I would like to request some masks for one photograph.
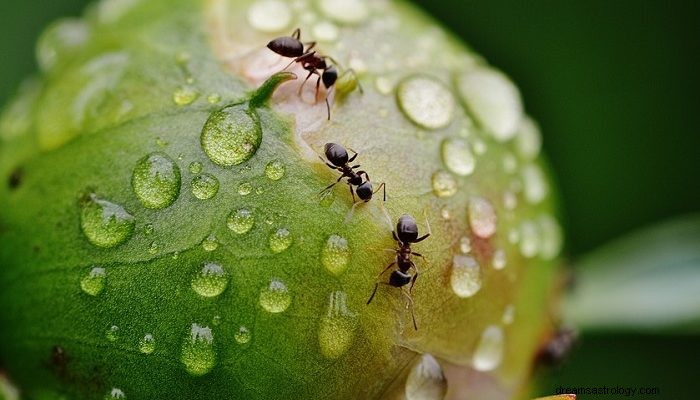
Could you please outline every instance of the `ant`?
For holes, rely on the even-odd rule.
[[[402,293],[406,296],[409,301],[414,328],[416,330],[418,329],[413,308],[412,291],[420,271],[410,257],[415,256],[421,257],[425,262],[425,258],[422,254],[412,251],[411,244],[418,243],[428,238],[431,234],[429,225],[426,219],[426,225],[429,232],[418,238],[418,228],[415,219],[410,215],[404,213],[399,219],[396,225],[396,229],[392,231],[393,238],[398,243],[398,248],[386,250],[396,253],[395,260],[386,267],[377,277],[374,289],[366,304],[370,304],[375,296],[380,283],[386,285],[398,288],[403,288],[410,283],[408,293],[403,289],[401,289]],[[398,268],[392,272],[388,282],[380,282],[378,279],[394,265]],[[409,271],[412,267],[416,272],[412,276]]]
[[[300,95],[304,85],[310,78],[314,74],[318,76],[315,94],[316,101],[318,101],[318,94],[321,81],[328,92],[335,85],[339,77],[337,68],[326,61],[328,60],[335,64],[339,64],[329,56],[318,55],[316,51],[311,51],[315,46],[317,42],[309,42],[305,43],[300,41],[300,28],[294,30],[291,36],[284,36],[274,39],[268,43],[267,47],[277,54],[284,57],[293,59],[283,70],[287,68],[296,62],[300,64],[304,70],[309,72],[299,88],[299,95]],[[327,108],[328,121],[330,119],[330,106],[328,100],[328,96],[326,96],[325,101]],[[355,75],[354,70],[349,70],[345,72]],[[359,86],[360,92],[363,92],[362,87]]]
[[[326,157],[331,163],[326,162],[323,158],[319,156],[329,168],[340,171],[342,174],[337,181],[323,189],[321,193],[327,192],[344,178],[347,178],[347,183],[353,198],[354,206],[358,204],[355,197],[355,191],[362,202],[367,202],[372,199],[373,195],[383,188],[383,200],[386,201],[386,186],[384,182],[374,191],[369,176],[365,170],[355,171],[360,165],[351,166],[350,163],[354,161],[359,154],[351,149],[355,155],[350,158],[347,151],[341,144],[331,143],[324,144],[324,152]],[[353,190],[354,185],[358,188]]]
[[[546,366],[559,366],[569,355],[575,346],[578,339],[578,332],[576,329],[569,327],[559,327],[547,341],[542,345],[540,347],[536,355],[535,361],[537,365]]]

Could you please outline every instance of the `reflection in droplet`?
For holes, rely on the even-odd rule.
[[[481,371],[491,371],[500,365],[503,357],[504,345],[504,334],[502,328],[495,325],[491,325],[484,329],[473,355],[472,365],[474,369]]]
[[[405,389],[405,396],[406,400],[442,400],[446,394],[447,388],[447,382],[439,363],[432,355],[425,353],[420,357],[418,361],[411,370],[406,380]]]

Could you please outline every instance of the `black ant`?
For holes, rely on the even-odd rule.
[[[419,270],[411,258],[414,256],[425,258],[422,254],[412,251],[411,244],[417,243],[423,241],[431,235],[430,228],[426,221],[428,233],[418,238],[418,228],[415,219],[410,215],[404,214],[399,219],[396,226],[396,230],[392,230],[393,239],[398,243],[398,248],[388,250],[396,253],[395,260],[386,267],[377,277],[374,289],[366,304],[370,304],[376,294],[379,284],[387,285],[401,289],[402,293],[406,296],[409,301],[413,321],[414,329],[418,330],[413,307],[412,291],[419,274]],[[379,278],[396,264],[397,269],[392,271],[388,282],[380,282]],[[403,288],[410,283],[408,294]],[[412,275],[409,272],[412,267],[416,273]]]
[[[329,168],[340,171],[342,174],[335,183],[331,184],[321,191],[321,193],[327,192],[344,178],[347,178],[347,182],[355,205],[358,204],[355,197],[355,191],[362,202],[367,202],[371,200],[374,194],[383,188],[384,189],[383,196],[384,201],[386,201],[386,186],[384,182],[374,191],[369,176],[365,170],[355,171],[360,165],[351,166],[350,163],[354,161],[358,154],[353,149],[354,155],[350,158],[347,151],[341,144],[331,143],[324,144],[324,152],[326,157],[330,163],[327,162],[320,157]],[[355,190],[352,189],[356,186]]]

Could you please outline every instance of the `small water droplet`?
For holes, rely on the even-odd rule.
[[[251,183],[247,182],[245,182],[238,185],[238,192],[240,196],[245,196],[249,195],[252,191],[253,187]]]
[[[149,235],[153,234],[154,230],[154,225],[151,223],[146,223],[143,228],[144,234]]]
[[[485,328],[475,349],[472,362],[473,368],[479,371],[491,371],[500,365],[502,360],[504,347],[504,331],[498,326],[492,325]]]
[[[322,251],[321,259],[323,264],[329,272],[337,276],[343,273],[346,269],[348,265],[350,254],[350,249],[346,239],[337,235],[331,235],[328,239]]]
[[[466,176],[471,174],[474,170],[476,165],[476,161],[470,149],[468,142],[462,139],[456,138],[452,139],[447,139],[442,142],[441,149],[441,153],[443,162],[448,169],[457,175]]]
[[[432,186],[434,194],[438,197],[450,197],[454,195],[457,191],[458,187],[457,182],[452,175],[445,171],[440,170],[435,172],[432,176]]]
[[[322,354],[327,358],[332,359],[336,359],[345,353],[351,345],[357,324],[357,314],[348,310],[347,305],[347,296],[345,292],[341,291],[331,292],[326,315],[321,318],[319,329],[319,344]]]
[[[379,93],[384,94],[382,95],[387,95],[391,94],[394,88],[392,82],[389,78],[382,76],[380,76],[375,79],[375,87]]]
[[[319,0],[319,7],[326,16],[341,23],[350,24],[356,24],[365,20],[369,14],[369,10],[365,1],[366,0]]]
[[[493,254],[492,259],[492,265],[494,269],[501,270],[506,267],[507,260],[505,251],[502,249],[496,249]]]
[[[450,91],[443,84],[436,80],[425,76],[413,76],[404,80],[398,85],[397,92],[397,99],[400,107],[406,116],[417,125],[429,129],[438,129],[446,126],[452,121],[454,106],[454,99]]]
[[[497,220],[495,211],[491,203],[486,199],[479,197],[474,197],[470,199],[468,207],[469,221],[471,227],[474,234],[482,238],[490,238],[496,231],[496,222]]]
[[[180,192],[181,176],[180,169],[169,156],[164,153],[158,152],[154,152],[142,158],[137,162],[132,174],[131,183],[133,190],[137,197],[144,207],[151,209],[162,209],[172,205],[174,201],[178,198]]]
[[[168,146],[168,142],[162,138],[161,137],[157,137],[155,140],[156,145],[163,148]]]
[[[195,175],[201,173],[203,169],[203,166],[201,162],[194,161],[189,164],[188,169],[190,173]]]
[[[443,206],[440,211],[440,212],[442,219],[447,220],[451,219],[451,214],[450,210],[447,206]]]
[[[442,400],[445,396],[447,389],[447,382],[439,362],[431,355],[425,352],[411,370],[406,380],[405,389],[405,396],[406,400]]]
[[[207,96],[207,100],[209,104],[215,104],[220,102],[221,100],[221,95],[217,93],[212,93]]]
[[[122,400],[126,399],[126,396],[122,390],[118,388],[112,388],[109,393],[104,396],[104,400]]]
[[[139,341],[139,351],[144,354],[152,354],[155,349],[155,340],[152,334],[149,333],[144,335]]]
[[[318,41],[323,42],[335,42],[338,38],[339,34],[339,30],[336,25],[329,21],[322,21],[315,24],[312,29],[312,34],[314,38]]]
[[[209,234],[202,242],[202,248],[206,251],[210,252],[215,250],[218,248],[219,244],[215,235],[213,234]]]
[[[531,258],[538,254],[540,250],[540,242],[538,226],[533,221],[524,221],[520,226],[520,243],[519,247],[522,255],[527,258]]]
[[[191,86],[182,86],[178,88],[173,92],[173,101],[179,106],[183,106],[188,105],[192,103],[199,97],[199,93]]]
[[[250,331],[247,327],[243,326],[241,326],[238,331],[234,334],[234,337],[237,343],[241,344],[245,344],[249,342],[251,339],[252,335]]]
[[[187,372],[195,376],[201,376],[207,374],[213,368],[216,363],[216,354],[213,343],[214,338],[210,327],[203,327],[195,323],[192,323],[190,333],[186,336],[182,346],[181,360]]]
[[[451,276],[451,287],[456,295],[463,298],[471,297],[479,291],[482,283],[480,266],[473,257],[466,255],[455,255],[453,258],[453,262]]]
[[[505,191],[503,194],[503,203],[504,207],[508,210],[513,210],[517,207],[518,201],[517,196],[511,191]]]
[[[219,182],[217,178],[212,175],[207,173],[203,173],[194,177],[191,182],[191,192],[197,199],[204,200],[210,199],[215,196],[218,192],[219,188]]]
[[[475,154],[479,155],[483,155],[488,149],[488,147],[485,142],[479,139],[473,139],[472,144],[473,149]]]
[[[152,242],[151,242],[148,249],[148,253],[152,255],[154,255],[158,253],[159,247],[158,243],[154,241]]]
[[[469,237],[467,236],[462,236],[460,239],[459,244],[459,248],[461,253],[463,254],[467,254],[471,252],[471,241]]]
[[[510,229],[509,230],[508,235],[508,239],[509,243],[514,244],[518,243],[520,239],[520,233],[518,229],[514,227]]]
[[[510,304],[505,307],[501,320],[504,325],[509,325],[513,323],[514,321],[515,313],[515,309],[514,305]]]
[[[517,159],[514,155],[510,153],[506,153],[503,157],[502,162],[503,168],[506,173],[511,174],[512,174],[517,171],[518,163]]]
[[[81,201],[81,227],[84,234],[87,238],[89,242],[98,247],[109,248],[117,246],[123,243],[130,238],[133,233],[135,225],[134,217],[121,206],[112,202],[98,198],[96,195],[92,194]]]
[[[539,128],[535,122],[528,117],[523,119],[515,140],[515,144],[519,155],[524,159],[529,160],[535,159],[539,154],[542,144],[542,140]]]
[[[93,267],[88,274],[81,279],[80,284],[82,291],[92,296],[96,296],[101,293],[104,289],[106,280],[106,272],[104,268],[98,267]]]
[[[105,336],[106,337],[108,341],[113,342],[117,341],[119,338],[119,327],[115,325],[111,325],[106,331]]]
[[[204,151],[214,164],[227,167],[240,164],[249,159],[255,154],[262,140],[262,130],[257,115],[252,111],[248,111],[246,106],[236,105],[212,112],[203,127],[201,135],[201,144]]]
[[[285,311],[291,303],[291,295],[285,283],[276,279],[272,279],[269,283],[269,285],[261,290],[259,297],[259,303],[265,311],[272,313],[280,313]]]
[[[553,216],[545,214],[538,218],[541,235],[541,243],[540,254],[543,259],[550,260],[556,258],[561,251],[563,243],[563,235],[561,227]]]
[[[227,225],[230,230],[237,234],[244,234],[248,232],[253,227],[254,223],[254,215],[250,210],[246,209],[239,209],[231,212],[227,219]]]
[[[265,168],[265,173],[267,177],[271,180],[276,181],[280,179],[284,176],[286,168],[284,164],[278,160],[273,160],[268,163]]]
[[[535,164],[531,164],[525,166],[522,170],[522,177],[524,185],[524,189],[525,199],[532,204],[537,204],[545,198],[548,192],[548,186],[543,171]]]
[[[191,283],[191,285],[195,292],[204,297],[214,297],[220,295],[226,288],[228,284],[228,276],[224,270],[220,265],[209,262],[204,264],[201,270],[196,274]]]
[[[248,10],[247,17],[249,24],[254,28],[262,32],[278,32],[283,30],[288,27],[292,19],[292,12],[287,3],[277,0],[258,0],[251,5]]]
[[[273,253],[279,253],[286,250],[292,244],[293,238],[290,232],[285,228],[281,228],[270,235],[269,240],[269,247]]]

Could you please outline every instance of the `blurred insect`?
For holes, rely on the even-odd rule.
[[[387,250],[395,252],[395,260],[386,267],[377,277],[374,289],[366,304],[370,304],[376,294],[380,284],[401,288],[401,292],[405,295],[409,302],[414,328],[418,329],[413,308],[412,290],[419,274],[419,270],[413,261],[412,256],[422,257],[425,262],[425,257],[421,254],[413,251],[410,245],[423,241],[431,235],[430,227],[426,218],[426,225],[428,233],[418,238],[418,228],[415,219],[410,215],[404,214],[399,219],[396,225],[396,229],[392,231],[393,238],[397,242],[398,248]],[[392,271],[388,282],[384,282],[380,281],[380,277],[395,265],[398,268]],[[404,287],[411,283],[407,293]],[[415,272],[412,276],[411,269]]]
[[[342,145],[334,143],[326,143],[324,146],[324,152],[327,159],[330,163],[319,156],[329,168],[339,171],[341,175],[334,183],[328,186],[321,191],[322,195],[332,190],[332,188],[345,177],[354,202],[353,208],[358,204],[370,201],[375,193],[383,188],[383,200],[386,201],[386,187],[385,183],[381,183],[378,188],[374,190],[369,176],[366,171],[361,170],[356,171],[361,165],[350,165],[357,157],[358,153],[353,151],[354,155],[350,158],[347,151]],[[361,201],[356,201],[355,192]]]
[[[568,327],[560,327],[539,349],[536,355],[535,364],[542,366],[558,366],[567,358],[578,339],[578,330]]]

